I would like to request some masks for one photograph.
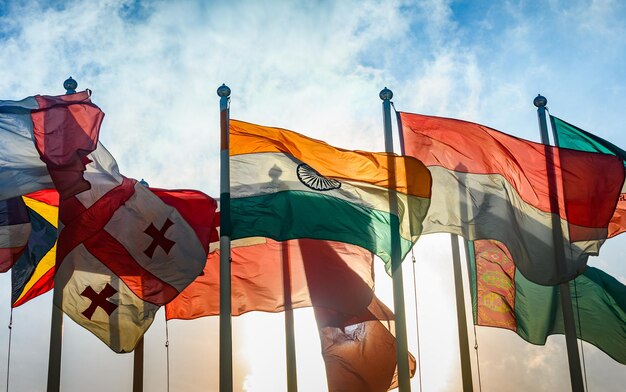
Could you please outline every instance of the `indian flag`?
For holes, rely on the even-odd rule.
[[[399,233],[401,256],[405,256],[422,231],[422,222],[430,205],[431,177],[427,168],[415,158],[398,156],[393,154],[350,151],[333,147],[323,142],[283,129],[262,126],[235,120],[230,120],[230,174],[232,239],[260,236],[282,241],[299,238],[329,240],[353,244],[373,252],[384,260],[389,271],[392,251],[392,238]]]

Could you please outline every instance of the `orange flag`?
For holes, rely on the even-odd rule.
[[[281,312],[288,308],[314,307],[317,320],[330,390],[384,391],[394,387],[396,361],[394,327],[394,314],[374,295],[373,255],[368,251],[353,245],[339,242],[304,239],[279,242],[264,238],[250,238],[233,242],[231,255],[232,287],[232,314],[236,316],[251,311]],[[175,299],[166,306],[166,319],[192,319],[219,314],[219,249],[209,255],[203,273]],[[412,357],[411,368],[415,371],[415,361]]]

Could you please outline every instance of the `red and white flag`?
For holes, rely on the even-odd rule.
[[[130,352],[151,324],[158,308],[172,300],[202,272],[205,264],[211,228],[217,202],[198,191],[160,191],[165,202],[147,188],[136,181],[120,175],[114,160],[101,144],[97,149],[89,155],[83,178],[89,185],[89,189],[61,200],[59,207],[59,232],[55,286],[63,291],[56,303],[69,317],[96,335],[115,352]]]

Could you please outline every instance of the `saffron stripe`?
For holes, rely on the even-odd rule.
[[[271,153],[284,153],[292,156],[298,160],[304,162],[323,176],[339,180],[346,180],[367,183],[402,193],[429,199],[431,181],[428,171],[422,163],[413,157],[399,156],[393,154],[346,150],[331,146],[324,142],[307,137],[285,129],[262,126],[230,119],[230,153],[231,157],[248,154]],[[390,168],[395,168],[395,172],[390,176]]]

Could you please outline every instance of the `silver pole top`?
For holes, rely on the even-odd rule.
[[[231,89],[227,86],[224,84],[217,89],[217,95],[221,97],[226,97],[230,96],[231,92]]]
[[[382,101],[383,99],[383,101],[392,99],[393,95],[393,92],[389,89],[386,86],[384,89],[380,91],[379,96]]]
[[[545,107],[547,104],[547,99],[539,94],[534,98],[533,103],[536,107]]]
[[[66,94],[72,94],[76,93],[76,89],[78,85],[78,83],[71,76],[66,80],[64,81],[63,86],[66,90]]]

